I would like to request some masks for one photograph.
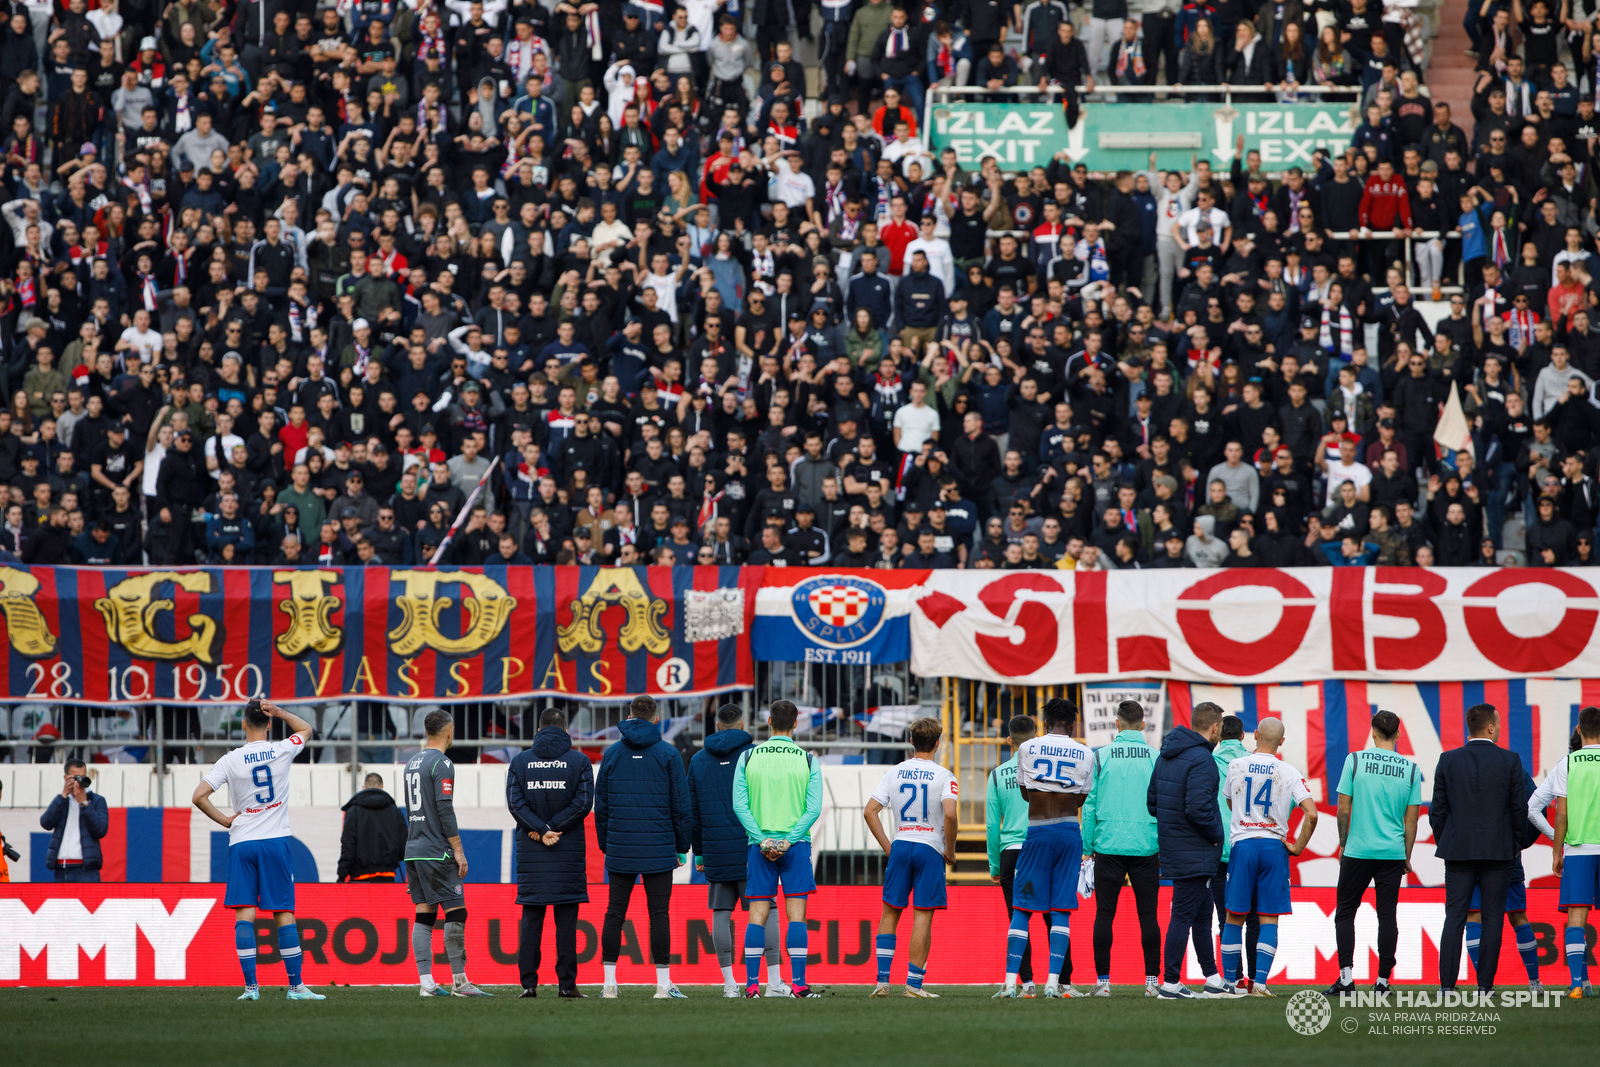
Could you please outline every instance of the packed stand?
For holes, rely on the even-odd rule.
[[[1061,0],[896,7],[887,0],[651,3],[239,1],[74,0],[49,7],[12,2],[1,51],[3,174],[0,478],[10,486],[0,545],[23,562],[45,564],[729,564],[1013,568],[1497,564],[1507,517],[1523,512],[1530,564],[1591,563],[1599,501],[1590,475],[1600,343],[1592,313],[1593,28],[1539,2],[1468,14],[1481,51],[1471,136],[1423,92],[1417,43],[1372,0],[1309,5],[1103,0],[1071,13]],[[1348,89],[1363,117],[1347,150],[1268,178],[1253,153],[1221,169],[1091,175],[1063,154],[1023,174],[930,152],[923,125],[930,86],[1056,87],[1071,119],[1094,88],[1172,83],[1259,86],[1262,99],[1303,100],[1314,83]],[[1438,456],[1433,433],[1454,387],[1471,427],[1471,448]],[[1459,292],[1434,330],[1415,301]]]

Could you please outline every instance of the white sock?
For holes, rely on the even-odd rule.
[[[422,990],[432,991],[438,985],[431,975],[425,975],[420,978]]]
[[[1017,973],[1007,973],[1005,977],[1004,986],[1006,990],[1013,991],[1017,988],[1019,976]]]
[[[735,978],[733,968],[731,964],[721,965],[721,969],[725,985],[733,985],[737,984]]]
[[[669,966],[660,965],[656,966],[657,985],[659,989],[666,989],[671,986],[670,971]]]
[[[604,986],[616,986],[616,969],[617,965],[614,961],[610,963],[603,963],[604,975]]]
[[[1346,967],[1340,969],[1339,975],[1339,979],[1341,983],[1347,984],[1352,982],[1352,968]]]

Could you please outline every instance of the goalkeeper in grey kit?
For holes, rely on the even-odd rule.
[[[408,831],[405,855],[408,888],[416,909],[412,940],[423,996],[492,997],[469,981],[465,972],[465,924],[467,917],[463,884],[468,868],[453,809],[454,766],[445,754],[453,740],[453,715],[438,709],[427,715],[423,724],[428,738],[422,751],[407,762],[402,779]],[[453,985],[447,989],[433,981],[433,930],[442,912],[446,950],[453,974]]]

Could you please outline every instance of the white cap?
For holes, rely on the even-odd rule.
[[[139,48],[141,51],[148,50],[157,50],[157,44],[155,36],[146,36],[141,40]]]
[[[370,323],[364,318],[358,318],[353,322],[352,327],[353,330],[358,330],[370,328]]]

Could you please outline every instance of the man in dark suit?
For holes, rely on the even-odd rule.
[[[1506,899],[1527,824],[1524,770],[1519,755],[1496,745],[1501,724],[1494,705],[1478,704],[1467,710],[1468,743],[1442,754],[1436,768],[1429,818],[1440,859],[1446,863],[1446,918],[1439,949],[1440,986],[1452,990],[1457,982],[1465,926],[1475,888],[1480,890],[1482,919],[1478,980],[1479,990],[1492,990],[1501,947]]]

